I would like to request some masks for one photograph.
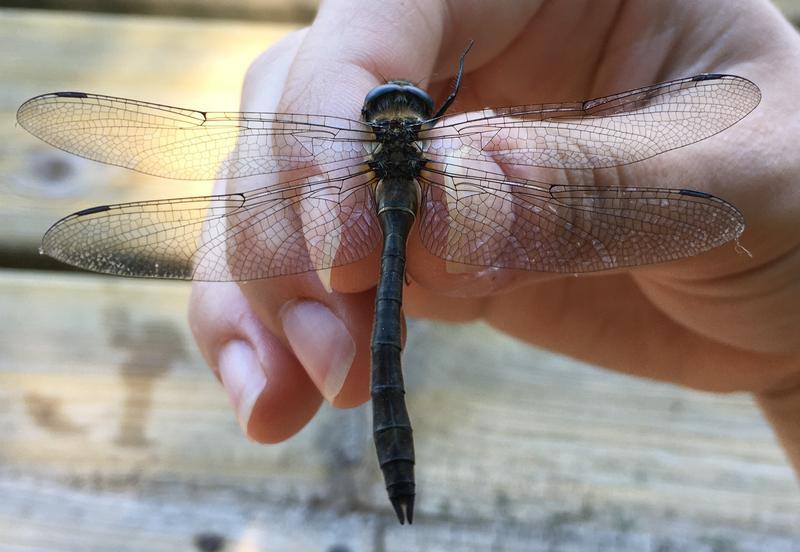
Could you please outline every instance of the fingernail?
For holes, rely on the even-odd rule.
[[[331,279],[332,271],[331,267],[326,269],[321,269],[317,271],[317,275],[323,287],[328,294],[332,294],[332,288]]]
[[[218,357],[218,365],[222,382],[236,412],[238,421],[244,433],[248,436],[248,425],[254,405],[266,385],[266,377],[254,350],[247,342],[240,340],[235,340],[226,344],[221,350]]]
[[[284,305],[280,312],[283,328],[292,349],[300,362],[305,368],[326,400],[332,402],[341,390],[355,355],[356,350],[354,341],[341,320],[334,315],[332,311],[320,303],[308,300],[293,300]]]

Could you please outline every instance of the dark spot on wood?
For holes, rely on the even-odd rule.
[[[513,507],[512,500],[504,490],[500,489],[495,492],[495,506],[500,518],[507,518],[512,517],[512,511]]]
[[[685,412],[685,406],[683,401],[679,399],[675,399],[670,402],[669,407],[669,412],[672,414],[679,414]]]
[[[200,533],[194,536],[194,545],[196,549],[202,552],[218,552],[224,549],[226,544],[226,540],[224,536],[214,533]]]
[[[678,547],[678,545],[674,544],[672,540],[668,537],[664,538],[657,540],[653,549],[653,552],[675,552],[682,549]]]
[[[145,321],[137,324],[131,321],[129,313],[123,309],[111,309],[107,313],[106,317],[110,331],[111,346],[125,352],[127,356],[120,366],[120,374],[125,390],[122,406],[119,431],[114,443],[127,447],[145,447],[150,444],[146,434],[155,386],[158,380],[166,375],[174,362],[183,360],[188,356],[182,332],[170,321],[155,319]]]
[[[42,162],[35,165],[35,171],[37,179],[49,184],[59,183],[69,178],[73,174],[74,170],[72,165],[66,158],[59,156],[50,156]]]
[[[78,433],[85,429],[81,426],[76,424],[67,418],[61,409],[61,405],[60,400],[33,393],[25,395],[24,400],[28,414],[36,424],[43,428],[54,432],[63,434],[68,433]]]

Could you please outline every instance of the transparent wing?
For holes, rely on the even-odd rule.
[[[744,117],[758,105],[761,95],[757,85],[739,76],[706,74],[667,82],[579,103],[533,105],[492,109],[458,114],[439,121],[432,128],[419,132],[427,158],[445,163],[449,158],[551,168],[578,169],[610,167],[636,162],[707,138],[729,127]]]
[[[234,194],[109,205],[84,210],[64,218],[51,227],[43,238],[42,252],[66,263],[93,271],[126,276],[223,281],[245,281],[325,269],[349,263],[367,256],[381,241],[370,185],[375,177],[368,169],[353,167],[287,182],[275,186]]]
[[[431,253],[446,260],[473,265],[546,272],[573,273],[604,270],[669,261],[700,254],[738,237],[744,229],[744,218],[736,208],[717,197],[690,190],[634,187],[622,188],[554,185],[507,177],[458,166],[434,164],[422,172],[421,181],[423,191],[419,227],[422,242]]]
[[[367,158],[374,136],[369,127],[358,121],[335,117],[276,113],[211,113],[113,97],[75,92],[59,92],[35,97],[24,103],[17,112],[17,120],[22,127],[51,145],[86,158],[162,177],[190,180],[210,180],[221,177],[234,178],[316,167],[323,171]]]

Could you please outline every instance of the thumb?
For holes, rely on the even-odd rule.
[[[323,3],[314,22],[305,36],[290,70],[280,107],[280,111],[332,115],[360,119],[359,110],[367,91],[389,79],[403,78],[415,83],[429,78],[436,63],[442,41],[444,18],[441,2],[418,2],[413,10],[403,3],[389,2],[353,2],[345,0],[334,0]]]

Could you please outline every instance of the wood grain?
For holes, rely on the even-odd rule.
[[[768,428],[746,395],[715,396],[606,373],[523,345],[479,325],[453,326],[411,322],[406,358],[409,408],[415,425],[420,495],[414,528],[397,528],[385,497],[372,446],[366,408],[343,411],[324,408],[302,433],[282,444],[265,448],[243,438],[218,384],[195,351],[184,318],[188,285],[76,275],[0,271],[0,312],[6,313],[0,334],[0,422],[4,442],[0,454],[0,549],[82,550],[113,541],[115,550],[190,550],[196,538],[215,534],[237,550],[317,550],[343,543],[351,550],[547,550],[791,550],[800,535],[800,499],[790,471]]]
[[[479,325],[453,326],[411,322],[406,357],[409,408],[415,425],[420,493],[415,526],[399,528],[389,510],[371,443],[368,408],[340,411],[324,408],[305,430],[284,444],[263,448],[243,438],[222,392],[196,352],[185,321],[187,285],[72,275],[4,270],[0,280],[0,550],[288,550],[431,550],[800,551],[800,496],[790,468],[749,397],[708,395],[603,372],[520,344]],[[203,193],[208,184],[174,183],[92,163],[51,149],[12,124],[15,109],[26,98],[46,91],[80,89],[209,109],[237,109],[241,77],[254,56],[294,27],[277,25],[1,10],[0,15],[0,67],[6,77],[0,95],[0,250],[34,253],[43,230],[61,215],[93,204]]]
[[[800,23],[800,0],[774,0],[774,3],[796,27]]]
[[[233,18],[249,21],[276,21],[311,22],[320,0],[226,0],[222,2],[215,0],[172,0],[167,2],[157,0],[5,0],[4,5],[31,8],[43,8],[55,10],[82,11],[169,16],[222,18]]]

